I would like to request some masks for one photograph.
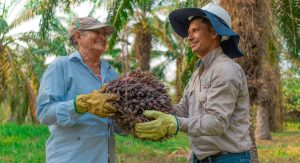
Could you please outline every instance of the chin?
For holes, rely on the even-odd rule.
[[[193,54],[194,53],[198,53],[200,51],[197,49],[192,49]]]
[[[103,48],[99,48],[95,49],[95,50],[101,53],[102,53],[106,50]]]

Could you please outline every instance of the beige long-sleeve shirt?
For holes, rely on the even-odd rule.
[[[192,149],[195,154],[200,160],[206,157],[217,153],[223,151],[235,153],[250,150],[251,142],[249,134],[249,128],[250,124],[249,117],[249,94],[245,74],[241,67],[230,58],[222,52],[220,47],[210,52],[202,59],[203,63],[193,74],[188,84],[185,89],[181,101],[173,107],[179,117],[178,117],[180,124],[180,130],[188,134]]]

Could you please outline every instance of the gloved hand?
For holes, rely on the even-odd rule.
[[[76,112],[81,113],[81,114],[84,113],[88,112],[96,115],[100,117],[109,117],[113,116],[116,111],[116,110],[110,102],[120,99],[118,95],[104,93],[100,93],[100,91],[93,91],[93,92],[89,94],[84,94],[76,96],[74,102]],[[104,88],[102,86],[102,88],[100,90]]]
[[[138,123],[135,125],[136,135],[140,138],[148,139],[153,140],[158,140],[166,136],[167,135],[176,135],[179,129],[179,127],[178,122],[176,117],[172,115],[163,113],[159,111],[150,110],[146,110],[143,114],[147,117],[156,119],[150,122]]]

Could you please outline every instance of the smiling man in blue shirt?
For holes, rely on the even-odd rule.
[[[106,61],[99,59],[107,47],[107,36],[113,33],[114,27],[106,25],[91,17],[85,17],[83,18],[76,18],[71,25],[69,32],[69,37],[72,45],[79,50],[67,56],[61,57],[57,59],[50,65],[49,65],[42,78],[37,101],[37,118],[43,124],[48,125],[51,134],[46,144],[46,161],[58,163],[62,162],[75,163],[73,162],[86,163],[93,162],[110,163],[114,162],[114,138],[112,124],[108,117],[114,116],[115,108],[109,103],[119,98],[116,95],[99,93],[98,89],[105,83],[115,79],[119,76]]]

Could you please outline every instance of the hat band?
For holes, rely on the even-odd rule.
[[[76,19],[75,25],[78,30],[80,27],[80,23],[78,19]]]

